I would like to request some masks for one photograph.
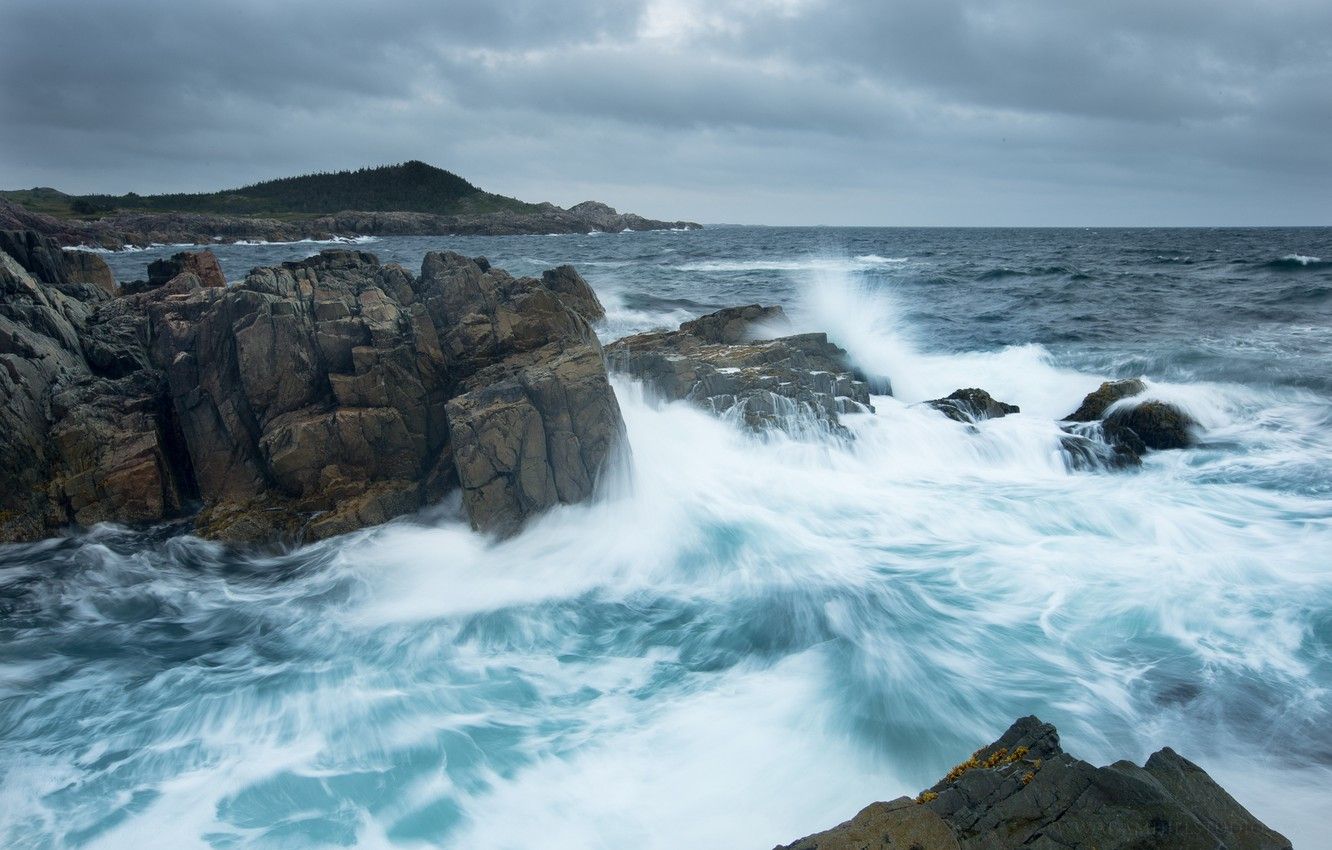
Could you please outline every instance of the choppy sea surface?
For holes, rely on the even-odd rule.
[[[554,510],[516,538],[498,543],[469,532],[453,502],[416,517],[280,555],[237,552],[186,536],[103,526],[34,545],[0,546],[0,845],[9,848],[457,847],[462,848],[766,848],[846,820],[867,802],[915,793],[1028,712],[1058,725],[1067,750],[1100,764],[1170,745],[1205,768],[1251,810],[1303,848],[1332,847],[1332,230],[1327,229],[1105,230],[802,229],[715,227],[703,231],[548,237],[387,237],[356,246],[417,270],[427,249],[484,255],[517,275],[573,262],[608,306],[603,341],[740,303],[782,303],[801,329],[824,330],[864,366],[891,375],[897,397],[875,397],[877,413],[845,417],[852,442],[753,436],[682,404],[658,405],[630,380],[616,379],[634,463],[598,504]],[[1064,466],[1055,423],[1103,380],[1137,375],[1207,427],[1200,447],[1152,454],[1138,472],[1074,472]],[[975,385],[1023,411],[970,430],[914,403]],[[228,278],[328,246],[299,243],[216,247]],[[180,247],[106,255],[121,280],[143,276],[146,262]]]

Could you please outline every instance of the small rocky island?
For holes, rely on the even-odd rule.
[[[775,850],[1008,850],[1015,847],[1036,850],[1290,850],[1292,843],[1260,822],[1222,788],[1204,770],[1167,747],[1153,754],[1142,767],[1125,760],[1098,768],[1063,751],[1055,728],[1031,715],[1015,722],[998,740],[976,751],[920,796],[873,803],[845,823]]]
[[[217,242],[323,240],[335,237],[405,235],[527,235],[698,229],[702,225],[686,221],[663,221],[618,211],[602,202],[588,201],[564,208],[548,203],[530,203],[484,191],[457,175],[417,160],[398,165],[276,179],[232,190],[200,194],[71,196],[51,188],[0,191],[0,229],[36,231],[63,246],[94,246],[113,250],[157,244],[208,244]]]

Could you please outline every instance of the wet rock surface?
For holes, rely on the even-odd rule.
[[[859,850],[863,848],[918,847],[922,850],[970,850],[1018,848],[1092,848],[1114,850],[1290,850],[1290,841],[1261,823],[1199,767],[1168,748],[1156,752],[1140,767],[1126,760],[1099,768],[1063,752],[1056,728],[1031,716],[1018,720],[997,741],[977,751],[914,801],[904,798],[867,807],[855,819],[826,832],[813,835],[778,850]]]
[[[958,389],[945,398],[931,400],[924,403],[939,411],[949,418],[962,423],[974,423],[989,419],[999,418],[1009,414],[1021,412],[1018,406],[996,400],[987,391],[977,388]]]
[[[94,286],[80,300],[35,277],[9,254],[0,254],[0,382],[11,401],[1,413],[0,460],[4,464],[0,535],[5,540],[33,539],[72,523],[148,523],[180,515],[201,503],[195,529],[205,536],[238,541],[310,540],[383,522],[437,500],[451,487],[462,486],[464,506],[475,528],[510,534],[538,510],[591,498],[604,468],[623,446],[623,426],[597,338],[584,315],[602,314],[596,296],[571,267],[554,270],[546,279],[519,278],[453,253],[429,253],[419,277],[360,251],[328,251],[307,260],[252,271],[245,280],[227,288],[212,254],[180,254],[152,265],[147,288],[113,299]],[[37,247],[61,252],[38,237]]]
[[[1160,400],[1125,401],[1147,393],[1148,386],[1138,378],[1106,382],[1085,397],[1078,409],[1065,418],[1064,430],[1068,435],[1061,444],[1073,469],[1138,467],[1147,451],[1185,448],[1196,444],[1199,422],[1177,406]]]
[[[824,333],[799,334],[769,339],[755,339],[766,329],[788,323],[781,308],[752,306],[726,309],[683,324],[676,331],[647,333],[624,338],[606,347],[610,368],[642,379],[647,386],[666,400],[687,400],[718,415],[739,421],[756,431],[775,426],[793,432],[809,427],[841,433],[840,413],[871,411],[869,385],[856,375],[844,350],[829,341]]]

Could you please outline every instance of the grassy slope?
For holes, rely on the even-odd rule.
[[[48,188],[0,192],[0,196],[35,211],[61,217],[97,217],[117,210],[152,212],[194,212],[241,216],[258,216],[288,219],[318,216],[346,210],[373,211],[407,211],[443,214],[469,214],[502,211],[533,212],[537,206],[483,191],[452,173],[415,160],[399,165],[300,176],[266,181],[237,189],[212,193],[141,196],[131,193],[121,196],[96,195],[73,196]]]

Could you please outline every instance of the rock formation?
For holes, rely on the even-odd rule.
[[[536,511],[592,497],[600,473],[623,447],[623,424],[588,317],[602,312],[594,293],[570,266],[551,271],[544,280],[512,277],[486,263],[450,253],[427,254],[419,277],[360,251],[328,251],[307,260],[254,270],[237,285],[226,287],[212,254],[180,254],[152,265],[147,281],[117,299],[87,284],[68,294],[5,252],[0,258],[0,384],[10,401],[0,413],[0,540],[42,537],[67,525],[109,521],[147,523],[183,515],[197,502],[196,531],[219,540],[317,539],[385,521],[435,500],[458,485],[471,521],[479,529],[511,534]],[[9,235],[3,244],[26,244],[24,258],[43,275],[57,276],[59,249],[42,237]]]
[[[924,403],[934,408],[955,421],[966,423],[974,423],[987,419],[999,418],[1008,414],[1021,412],[1018,406],[996,400],[985,390],[975,388],[957,389],[945,398],[931,400]]]
[[[1290,850],[1290,842],[1257,820],[1198,767],[1167,747],[1152,755],[1141,768],[1126,760],[1097,768],[1062,751],[1056,729],[1032,716],[1018,720],[999,740],[981,749],[914,800],[904,797],[866,807],[852,820],[777,850],[858,850],[895,847],[923,850],[984,850],[1082,848],[1105,850]]]
[[[1145,383],[1136,378],[1102,383],[1100,387],[1087,395],[1077,409],[1065,418],[1067,435],[1061,442],[1069,461],[1075,468],[1140,466],[1142,455],[1151,450],[1184,448],[1196,444],[1197,421],[1175,405],[1157,400],[1145,400],[1130,404],[1124,401],[1143,394],[1148,390]]]
[[[606,347],[611,368],[639,378],[665,400],[687,400],[723,417],[734,418],[757,430],[775,426],[789,431],[811,426],[842,434],[839,413],[871,411],[868,384],[853,370],[844,350],[829,342],[825,333],[808,333],[763,340],[754,338],[762,329],[787,324],[782,308],[753,305],[723,310],[683,324],[677,331],[647,333],[625,338]]]

